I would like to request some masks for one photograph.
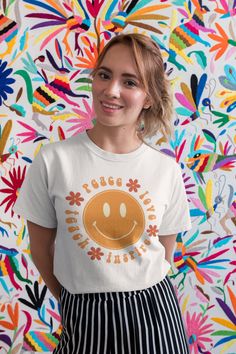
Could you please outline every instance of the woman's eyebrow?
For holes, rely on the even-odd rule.
[[[125,77],[131,77],[137,80],[139,80],[139,79],[135,74],[129,73],[122,73],[122,76]],[[104,66],[101,66],[97,69],[101,69],[110,72],[108,73],[112,73],[112,70]]]

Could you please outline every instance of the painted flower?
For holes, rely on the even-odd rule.
[[[225,345],[222,349],[226,348],[228,349],[234,345],[236,344],[236,296],[229,286],[227,286],[227,288],[232,306],[227,305],[224,301],[219,298],[216,298],[217,301],[221,308],[224,312],[225,316],[229,319],[220,318],[216,317],[218,318],[213,317],[212,320],[217,323],[225,327],[226,329],[216,331],[211,335],[216,336],[222,336],[223,338],[218,341],[214,346],[214,348],[222,344],[226,344]]]
[[[159,230],[157,229],[157,225],[149,225],[149,229],[146,230],[150,237],[151,236],[157,236]]]
[[[18,133],[17,136],[23,137],[25,138],[21,141],[22,143],[26,142],[33,141],[33,143],[37,142],[41,140],[48,139],[47,137],[39,133],[33,128],[27,124],[23,122],[19,121],[16,121],[28,130],[22,133]]]
[[[89,103],[84,99],[83,98],[83,103],[86,111],[83,111],[76,108],[73,108],[73,112],[74,112],[76,117],[71,119],[65,120],[67,121],[65,122],[74,123],[68,130],[67,128],[67,132],[74,131],[72,135],[76,135],[81,132],[87,129],[91,129],[93,126],[92,122],[95,117],[95,113],[93,107],[90,107]]]
[[[93,260],[98,259],[96,260],[101,260],[101,258],[104,254],[103,251],[102,253],[100,248],[96,248],[96,249],[93,247],[92,246],[90,250],[87,254],[92,257],[89,257]]]
[[[87,38],[87,37],[82,39],[83,43],[87,45],[90,48],[84,48],[84,49],[86,56],[84,57],[80,56],[76,56],[79,61],[75,66],[81,68],[89,69],[93,69],[94,68],[98,58],[99,53],[102,51],[105,45],[105,42],[103,38],[99,44],[99,47],[97,47],[97,44],[93,43],[90,42]]]
[[[92,17],[96,18],[100,10],[100,9],[104,2],[104,0],[86,0],[86,6],[89,12]]]
[[[129,183],[126,184],[127,187],[129,187],[129,191],[132,192],[132,191],[136,192],[139,190],[137,189],[141,187],[140,184],[138,184],[138,180],[136,178],[135,180],[129,179]]]
[[[80,206],[82,201],[84,201],[84,198],[81,197],[81,193],[77,192],[78,193],[75,193],[71,191],[69,195],[69,196],[66,197],[66,200],[68,200],[70,205],[74,205],[75,204],[79,206]]]
[[[9,77],[13,70],[12,68],[5,69],[7,65],[7,64],[6,60],[4,63],[0,58],[0,106],[2,105],[3,101],[7,99],[7,95],[13,93],[13,89],[9,86],[12,85],[15,81],[15,79]]]
[[[229,44],[233,45],[231,46],[236,46],[236,41],[233,40],[228,38],[228,36],[223,29],[218,23],[215,23],[216,27],[220,35],[212,34],[207,35],[212,39],[219,43],[215,45],[210,49],[210,52],[217,51],[215,58],[215,60],[217,60],[224,54],[227,49]]]
[[[22,172],[20,165],[18,168],[19,169],[13,168],[12,173],[10,170],[9,173],[10,180],[4,177],[1,177],[2,181],[10,188],[6,188],[0,189],[0,192],[4,193],[8,195],[1,203],[0,206],[1,206],[6,203],[5,212],[6,212],[12,207],[13,207],[16,201],[19,194],[19,191],[21,187],[25,177],[26,170],[26,166],[24,167]],[[12,209],[11,211],[11,215],[13,218],[14,213]]]
[[[47,291],[47,289],[46,285],[43,285],[42,290],[40,289],[38,280],[37,282],[36,280],[33,285],[30,280],[30,282],[32,285],[31,287],[28,285],[25,286],[26,292],[27,290],[28,300],[26,296],[23,297],[25,298],[18,298],[19,301],[31,309],[38,311],[38,315],[40,320],[47,325],[48,325],[45,321],[43,312],[42,307],[45,305],[43,305]]]
[[[209,333],[213,332],[212,331],[212,324],[206,324],[207,320],[208,320],[208,316],[204,316],[203,318],[201,313],[197,314],[195,311],[192,316],[190,315],[189,311],[187,311],[186,316],[186,328],[187,334],[189,339],[190,353],[198,354],[200,350],[206,350],[206,348],[204,344],[204,342],[212,342],[212,338],[209,338]]]
[[[18,328],[19,314],[19,304],[17,303],[16,302],[14,308],[13,305],[9,303],[7,306],[7,310],[10,321],[3,320],[1,319],[0,321],[0,325],[3,329],[4,328],[11,330],[15,330]]]

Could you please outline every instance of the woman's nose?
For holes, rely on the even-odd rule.
[[[104,93],[107,97],[113,97],[117,98],[120,97],[120,90],[119,83],[115,81],[112,81],[112,80],[108,82],[106,87]]]

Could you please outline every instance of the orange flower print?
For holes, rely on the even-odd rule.
[[[19,305],[17,302],[14,307],[14,309],[12,304],[8,304],[7,307],[8,314],[10,318],[10,321],[0,320],[0,326],[1,328],[5,328],[11,330],[15,330],[18,328],[19,314]],[[1,318],[3,318],[2,316]]]
[[[100,248],[96,248],[96,249],[93,247],[92,246],[90,250],[87,254],[92,257],[90,257],[92,260],[97,259],[97,260],[101,260],[101,256],[105,255],[103,254],[105,253],[102,253]]]
[[[75,204],[79,206],[80,206],[82,201],[84,201],[84,198],[81,197],[81,193],[77,192],[78,193],[70,192],[69,196],[66,197],[66,200],[68,200],[70,205],[74,205]]]
[[[224,54],[228,47],[229,41],[228,35],[225,32],[221,26],[217,23],[216,22],[216,27],[219,33],[219,35],[213,34],[209,34],[209,37],[219,43],[217,44],[215,44],[210,50],[210,52],[217,51],[215,58],[215,60],[217,60]]]
[[[148,232],[149,236],[155,236],[153,237],[157,236],[157,234],[159,230],[157,229],[157,225],[149,225],[149,229],[145,230]]]
[[[140,189],[140,184],[138,184],[138,180],[136,178],[135,180],[129,179],[129,183],[126,184],[127,187],[129,187],[129,191],[132,192],[132,191],[137,192],[138,190],[139,187]]]

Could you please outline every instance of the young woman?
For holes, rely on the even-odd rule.
[[[180,167],[175,160],[147,145],[143,139],[160,131],[167,137],[171,134],[172,101],[160,51],[154,41],[142,34],[121,34],[110,40],[99,57],[92,75],[92,90],[96,121],[94,128],[66,140],[45,146],[40,150],[28,172],[14,209],[27,220],[32,257],[50,291],[60,301],[63,330],[60,341],[54,354],[109,354],[188,354],[189,350],[184,325],[173,286],[167,274],[170,268],[170,263],[177,233],[192,229],[188,206]]]

